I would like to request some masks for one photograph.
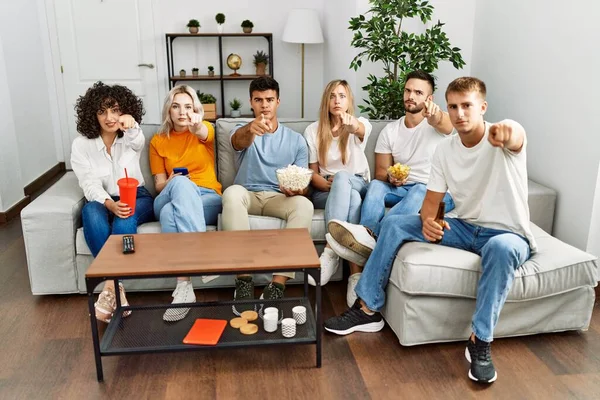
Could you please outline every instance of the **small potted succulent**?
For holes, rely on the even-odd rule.
[[[216,98],[211,94],[207,94],[203,93],[198,90],[197,93],[204,110],[204,119],[209,120],[216,120]]]
[[[195,77],[197,77],[199,73],[199,69],[195,67],[193,68],[192,69],[192,75]]]
[[[214,67],[212,66],[208,66],[208,76],[213,77],[214,77]]]
[[[187,25],[188,29],[189,27],[189,32],[192,34],[197,34],[201,25],[200,25],[199,21],[195,19],[190,19]]]
[[[223,25],[226,19],[225,15],[222,13],[218,13],[217,15],[216,13],[215,19],[218,25],[217,24],[217,29],[218,33],[223,33]]]
[[[241,24],[242,29],[243,27],[243,32],[246,33],[251,33],[254,26],[252,22],[249,20],[244,20]]]
[[[229,102],[229,104],[231,108],[231,117],[234,118],[239,118],[241,115],[241,108],[242,104],[240,100],[236,98],[233,99],[233,100]]]
[[[269,55],[262,51],[257,51],[254,55],[254,60],[253,62],[256,67],[256,75],[265,75],[266,73],[266,66],[268,65],[269,61]]]
[[[180,77],[186,77],[186,71],[185,69],[181,69],[179,72]]]

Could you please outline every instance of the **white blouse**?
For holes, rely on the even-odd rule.
[[[145,184],[139,162],[141,153],[144,149],[145,137],[137,123],[134,128],[126,130],[122,138],[116,138],[111,147],[111,156],[107,151],[101,137],[90,139],[80,135],[72,142],[71,161],[72,168],[77,177],[85,196],[88,201],[96,201],[103,204],[106,199],[119,195],[119,189],[117,183],[118,179],[125,177],[125,167],[129,177],[137,178],[140,187]]]
[[[354,175],[360,175],[368,182],[370,179],[370,171],[368,162],[364,151],[370,134],[372,130],[372,126],[368,120],[361,116],[357,119],[365,126],[365,133],[362,141],[351,133],[347,145],[347,163],[344,165],[342,161],[342,155],[338,143],[339,138],[334,137],[328,150],[326,167],[319,163],[319,173],[321,176],[334,175],[338,172],[344,170],[349,172]],[[304,134],[309,148],[309,163],[314,163],[318,162],[318,151],[317,142],[318,120],[307,127]]]

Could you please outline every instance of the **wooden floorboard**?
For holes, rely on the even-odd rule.
[[[477,385],[468,379],[463,342],[402,347],[389,327],[377,334],[358,333],[344,337],[327,334],[323,337],[323,368],[315,369],[315,346],[288,346],[111,357],[103,358],[105,383],[97,383],[86,300],[84,295],[33,296],[30,291],[22,236],[18,219],[0,228],[0,274],[4,282],[0,294],[0,399],[103,399],[107,398],[138,399],[220,398],[227,399],[476,399],[600,399],[600,307],[596,301],[591,327],[587,332],[571,332],[502,339],[493,342],[493,356],[499,375],[498,381],[489,387]],[[324,290],[323,311],[326,317],[345,310],[345,283],[332,281]],[[171,292],[129,293],[129,302],[137,304],[170,301]],[[200,302],[231,298],[232,290],[195,291]],[[287,292],[298,295],[300,287],[290,287]]]

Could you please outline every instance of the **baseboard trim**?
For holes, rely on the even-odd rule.
[[[41,189],[58,174],[66,170],[66,166],[65,162],[59,162],[28,185],[24,187],[24,195],[29,196],[37,192]]]
[[[0,226],[19,216],[22,209],[30,203],[30,197],[31,196],[27,195],[17,203],[10,208],[4,212],[0,212]]]

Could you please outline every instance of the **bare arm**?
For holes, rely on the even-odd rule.
[[[236,130],[231,139],[232,146],[236,151],[240,151],[246,149],[253,143],[255,136],[261,136],[268,132],[273,132],[273,122],[268,120],[262,114],[252,121]]]
[[[449,115],[445,112],[440,109],[436,116],[431,116],[433,117],[428,118],[428,122],[436,131],[445,135],[449,134],[453,131],[453,127]]]
[[[376,163],[375,179],[385,182],[388,182],[388,174],[387,169],[393,165],[393,158],[392,154],[387,154],[375,153],[375,165]]]
[[[311,182],[313,186],[317,189],[321,191],[330,191],[331,186],[331,182],[326,179],[319,174],[319,163],[310,163],[309,166],[310,169],[313,170],[313,174]]]
[[[166,173],[162,173],[154,175],[154,183],[157,194],[161,192],[167,185],[175,176],[181,175],[181,173],[174,174],[173,171],[170,176],[167,178],[167,174]]]
[[[493,146],[507,149],[513,152],[518,153],[522,150],[526,135],[524,127],[517,122],[512,120],[507,119],[492,125],[489,129],[489,134],[488,139]]]

